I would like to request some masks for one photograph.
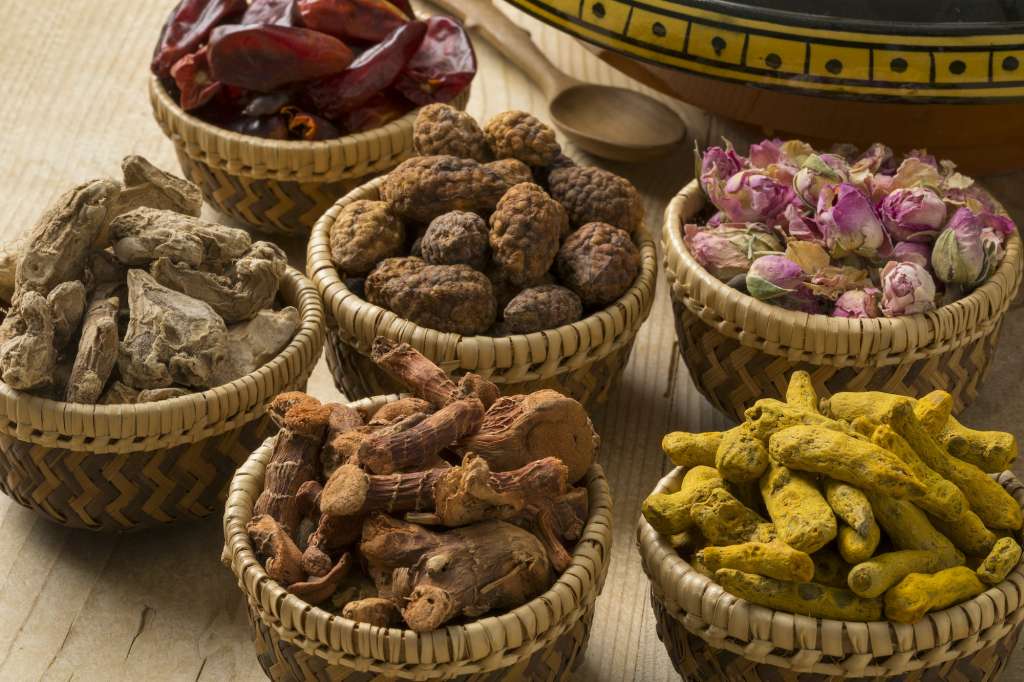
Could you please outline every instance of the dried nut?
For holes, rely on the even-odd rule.
[[[511,333],[524,334],[559,327],[579,320],[582,314],[582,304],[578,296],[567,288],[556,285],[542,285],[525,289],[515,296],[504,309],[503,318],[507,331]]]
[[[436,265],[450,265],[463,264],[482,271],[486,266],[489,258],[488,227],[486,222],[479,216],[473,213],[461,211],[453,211],[437,217],[429,225],[420,242],[420,247],[423,259],[428,263]]]
[[[476,212],[488,212],[494,209],[500,199],[513,183],[509,182],[505,165],[497,169],[470,159],[461,159],[453,156],[441,155],[410,158],[398,166],[385,177],[380,189],[382,199],[390,203],[393,211],[401,218],[421,222],[428,222],[438,215],[454,210],[464,210]]]
[[[559,249],[560,236],[567,228],[567,217],[564,209],[536,184],[522,183],[513,187],[502,197],[490,219],[490,242],[495,263],[510,282],[519,286],[529,286],[539,283],[554,261]]]
[[[509,158],[494,161],[487,164],[487,168],[495,172],[504,179],[508,187],[525,182],[533,182],[533,174],[529,166],[522,162],[516,159]]]
[[[387,203],[382,201],[357,200],[345,206],[329,229],[331,260],[339,270],[349,276],[363,276],[370,272],[377,263],[386,258],[400,255],[405,241],[405,230],[401,222],[391,211]]]
[[[414,125],[414,146],[418,155],[448,155],[485,162],[491,158],[483,132],[472,116],[449,105],[441,103],[427,104],[419,110]]]
[[[602,306],[610,304],[626,293],[635,280],[640,271],[640,253],[627,232],[606,223],[597,222],[587,224],[571,235],[562,245],[557,257],[557,269],[561,281],[576,293],[586,306]]]
[[[470,335],[481,334],[493,324],[496,318],[496,305],[491,284],[485,275],[463,265],[425,265],[371,287],[370,282],[377,270],[367,280],[367,295],[370,302],[388,309],[417,324],[441,331]]]
[[[389,258],[382,261],[374,268],[366,278],[364,284],[364,291],[365,299],[371,302],[382,301],[382,287],[391,280],[418,271],[428,264],[420,258],[411,256]]]
[[[488,144],[497,158],[516,158],[532,166],[545,166],[552,162],[561,152],[554,130],[530,114],[522,111],[506,111],[491,118],[485,125],[484,132]]]
[[[567,209],[572,225],[577,227],[592,222],[605,222],[632,233],[643,224],[644,210],[641,198],[635,187],[627,180],[606,170],[591,166],[568,165],[551,172],[548,179],[550,194]]]

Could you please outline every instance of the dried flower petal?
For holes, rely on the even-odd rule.
[[[827,187],[821,191],[817,209],[817,220],[820,225],[828,247],[834,257],[842,257],[854,253],[868,258],[887,254],[892,248],[890,238],[868,198],[852,185],[844,183],[834,189]]]
[[[880,211],[883,223],[893,239],[897,241],[932,241],[945,221],[946,209],[944,202],[934,191],[923,187],[897,188],[882,201]]]
[[[926,270],[915,263],[890,261],[886,264],[881,273],[883,293],[882,310],[886,317],[892,317],[929,312],[935,308],[936,287],[932,278]]]
[[[869,287],[864,289],[851,290],[844,293],[836,300],[835,307],[832,314],[834,317],[855,318],[863,319],[876,318],[880,316],[879,304],[882,293],[876,288]]]
[[[804,273],[799,265],[782,255],[770,254],[757,258],[752,264],[746,276],[746,285],[748,293],[759,300],[767,300],[779,297],[795,291],[803,281]]]

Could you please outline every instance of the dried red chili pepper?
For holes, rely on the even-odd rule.
[[[246,116],[264,116],[279,113],[281,109],[290,103],[292,98],[292,93],[286,90],[265,94],[261,94],[252,98],[246,106],[242,113]]]
[[[450,17],[436,16],[428,18],[426,34],[418,50],[412,57],[395,83],[395,88],[417,105],[450,101],[472,81],[477,69],[476,57],[471,43],[462,25]]]
[[[235,120],[227,125],[229,129],[239,133],[263,138],[283,140],[289,138],[289,130],[284,117],[277,115],[261,117],[246,117]]]
[[[280,26],[235,26],[220,26],[211,33],[209,57],[212,74],[217,79],[229,84],[261,92],[268,92],[286,84],[324,77],[344,70],[353,61],[353,53],[343,42],[333,37],[309,29]]]
[[[389,91],[384,91],[376,95],[358,109],[344,114],[336,122],[348,133],[353,133],[380,127],[401,117],[412,108],[409,102],[400,95]]]
[[[294,0],[253,0],[239,22],[245,25],[277,25],[299,27],[303,26]]]
[[[184,110],[189,111],[200,107],[207,103],[224,88],[223,83],[214,79],[210,73],[208,59],[208,47],[205,46],[196,52],[185,56],[178,60],[171,68],[170,75],[174,80],[180,92],[180,105]]]
[[[390,0],[393,5],[411,19],[414,19],[416,16],[409,0]]]
[[[316,110],[329,119],[338,119],[345,113],[355,110],[393,82],[416,51],[425,34],[427,26],[425,22],[413,21],[402,25],[392,31],[383,41],[363,53],[343,73],[312,83],[306,90],[306,94]]]
[[[164,78],[170,75],[170,69],[177,61],[186,55],[194,52],[207,41],[212,30],[231,19],[241,16],[246,10],[247,6],[245,0],[181,0],[171,13],[163,27],[154,52],[151,67],[152,72],[159,77]]]
[[[412,15],[408,15],[388,0],[297,0],[298,11],[306,27],[332,35],[346,41],[378,43],[397,27],[410,20]]]
[[[280,112],[286,118],[288,128],[293,138],[310,141],[330,139],[338,137],[340,133],[336,127],[324,118],[305,112],[294,106],[286,106]]]

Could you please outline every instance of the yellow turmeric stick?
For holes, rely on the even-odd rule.
[[[928,491],[905,463],[888,451],[870,442],[854,438],[845,433],[798,424],[775,433],[769,438],[769,452],[772,459],[792,469],[822,474],[858,487],[866,493],[870,491],[891,496],[900,499],[924,494]]]
[[[840,553],[845,561],[855,564],[865,560],[873,555],[880,540],[880,530],[876,522],[867,497],[858,489],[845,483],[827,478],[824,483],[825,496],[835,515],[844,522],[838,527],[837,545]]]
[[[833,394],[827,401],[823,401],[823,413],[834,419],[852,422],[859,417],[867,418],[880,423],[889,423],[895,414],[913,411],[913,403],[911,399],[904,396],[875,391],[862,391],[860,392],[841,392]]]
[[[794,407],[817,413],[819,408],[819,400],[809,373],[801,369],[793,372],[790,376],[786,394],[786,403]]]
[[[898,434],[888,425],[879,425],[872,434],[872,442],[894,454],[910,467],[916,477],[924,484],[926,491],[923,495],[916,495],[911,498],[915,504],[935,517],[954,522],[970,511],[966,497],[956,485],[945,479],[924,463],[903,437]]]
[[[771,542],[775,535],[774,527],[753,511],[746,507],[724,488],[716,488],[692,505],[690,511],[692,520],[711,544],[723,546],[751,541]]]
[[[936,517],[929,518],[934,527],[945,536],[959,549],[968,555],[979,556],[984,556],[989,553],[998,540],[997,536],[983,524],[981,520],[974,512],[966,511],[958,520],[950,522]]]
[[[877,597],[912,573],[931,573],[955,566],[955,558],[927,550],[900,550],[881,554],[855,565],[849,572],[847,581],[850,589],[861,597],[872,598]]]
[[[814,574],[814,564],[809,555],[780,542],[765,543],[749,542],[725,547],[707,547],[697,552],[696,556],[710,571],[714,572],[721,568],[731,568],[746,572],[787,581],[804,582],[810,581]]]
[[[694,524],[690,513],[693,503],[707,496],[716,488],[724,488],[724,482],[717,470],[707,466],[695,466],[686,472],[679,491],[674,493],[652,494],[645,501],[642,508],[642,513],[654,529],[661,534],[667,536],[691,529]]]
[[[934,528],[925,514],[913,504],[904,500],[895,499],[888,496],[868,493],[868,497],[871,502],[875,518],[896,549],[910,549],[930,551],[943,556],[955,566],[963,563],[963,554],[955,547],[951,541]]]
[[[721,441],[724,432],[714,432],[695,433],[683,432],[672,432],[665,435],[662,441],[662,448],[664,452],[674,464],[688,469],[697,466],[715,466],[715,455]]]
[[[875,420],[868,417],[861,416],[854,419],[850,424],[854,431],[863,436],[870,439],[880,424],[880,423]]]
[[[723,477],[729,481],[740,483],[756,480],[763,474],[768,465],[768,453],[762,441],[754,436],[746,423],[723,434],[715,458],[715,465]]]
[[[872,525],[868,535],[863,535],[844,523],[840,523],[837,534],[837,549],[845,561],[854,564],[867,560],[874,554],[880,541],[880,530],[877,525]]]
[[[981,581],[989,585],[995,585],[1003,581],[1020,562],[1022,554],[1022,547],[1012,538],[1007,537],[997,541],[991,551],[977,569],[977,573]]]
[[[800,408],[795,407],[774,399],[765,398],[759,400],[751,407],[745,411],[745,417],[754,435],[762,440],[768,440],[771,435],[781,430],[792,426],[803,425],[842,432],[860,438],[849,424]]]
[[[852,567],[833,549],[822,549],[815,553],[811,557],[815,567],[813,582],[828,586],[844,588],[848,587],[848,575]]]
[[[763,606],[805,616],[853,621],[874,621],[882,619],[882,601],[878,599],[862,599],[848,589],[831,587],[809,582],[799,583],[778,580],[728,568],[722,568],[715,572],[715,580],[727,591],[750,602]]]
[[[960,423],[955,417],[950,417],[945,428],[937,437],[940,443],[945,446],[950,455],[978,467],[987,473],[998,473],[1009,468],[1017,457],[1018,447],[1014,434],[997,431],[982,431],[969,428]]]
[[[809,553],[813,553],[833,540],[837,533],[837,525],[834,514],[819,490],[813,477],[772,462],[760,482],[762,495],[769,515],[774,523],[779,539],[794,548]]]
[[[914,412],[923,427],[933,436],[938,436],[945,428],[952,413],[953,401],[951,394],[942,390],[935,390],[914,401]]]
[[[909,624],[918,621],[929,611],[942,609],[974,597],[983,592],[986,588],[974,571],[965,566],[955,566],[932,574],[912,573],[885,593],[885,614],[888,619],[896,622]]]

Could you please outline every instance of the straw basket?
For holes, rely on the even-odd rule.
[[[276,428],[264,409],[279,392],[304,388],[323,345],[323,310],[315,286],[297,271],[289,268],[281,283],[280,298],[300,311],[301,327],[289,345],[273,360],[245,377],[207,391],[151,403],[112,405],[71,404],[35,397],[0,384],[0,489],[19,503],[64,526],[104,531],[128,531],[205,517],[219,510],[234,470]]]
[[[349,620],[312,606],[290,594],[267,575],[253,550],[245,528],[263,484],[265,467],[272,452],[274,439],[268,439],[237,472],[231,484],[224,520],[225,558],[246,596],[258,659],[269,677],[280,682],[324,680],[362,682],[440,679],[487,682],[556,682],[570,679],[572,670],[580,663],[588,640],[597,596],[601,592],[610,559],[612,510],[608,485],[600,465],[593,465],[585,478],[590,500],[590,517],[573,555],[572,564],[544,594],[511,611],[423,634],[400,628],[383,628]],[[397,395],[363,400],[351,405],[370,414]]]
[[[695,219],[706,201],[697,181],[690,182],[672,201],[666,211],[662,235],[666,277],[669,284],[680,351],[698,390],[717,408],[741,421],[744,410],[761,397],[782,397],[788,377],[795,369],[807,370],[822,398],[843,390],[877,390],[917,397],[939,388],[952,393],[956,413],[976,399],[978,389],[995,350],[1003,317],[1018,291],[1022,276],[1021,238],[1015,233],[1009,240],[1003,261],[988,281],[965,298],[926,314],[863,320],[805,314],[764,303],[731,288],[708,273],[691,255],[683,243],[682,225]]]
[[[155,119],[174,144],[184,175],[201,189],[205,198],[212,206],[260,231],[304,237],[312,224],[339,198],[371,177],[389,170],[413,153],[412,132],[417,110],[379,128],[330,140],[316,142],[272,140],[236,133],[203,121],[183,111],[154,75],[148,85]],[[469,96],[469,87],[449,104],[463,110]]]
[[[749,680],[768,680],[774,682],[824,682],[840,678],[889,677],[905,682],[936,680],[984,682],[997,679],[1015,647],[1024,617],[1024,564],[1018,565],[1003,582],[971,600],[929,614],[913,625],[881,621],[868,623],[818,619],[765,608],[730,595],[710,579],[697,572],[641,517],[637,534],[643,566],[651,582],[651,598],[657,622],[657,630],[677,671],[686,679],[704,682],[745,682]],[[1009,472],[1004,472],[997,479],[1024,507],[1024,486]],[[654,493],[678,491],[685,471],[679,467],[660,481]]]
[[[329,230],[344,206],[359,199],[379,199],[380,178],[363,185],[339,200],[314,226],[307,253],[307,271],[324,299],[327,316],[326,357],[337,387],[352,399],[397,392],[404,389],[369,360],[369,352],[377,335],[410,344],[450,374],[478,373],[496,384],[504,395],[528,393],[544,388],[551,388],[585,403],[603,401],[620,376],[628,360],[637,333],[651,311],[656,284],[657,259],[655,245],[642,227],[635,238],[641,252],[641,273],[630,289],[614,304],[575,323],[546,331],[501,337],[467,336],[427,329],[367,301],[349,289],[330,260]]]

